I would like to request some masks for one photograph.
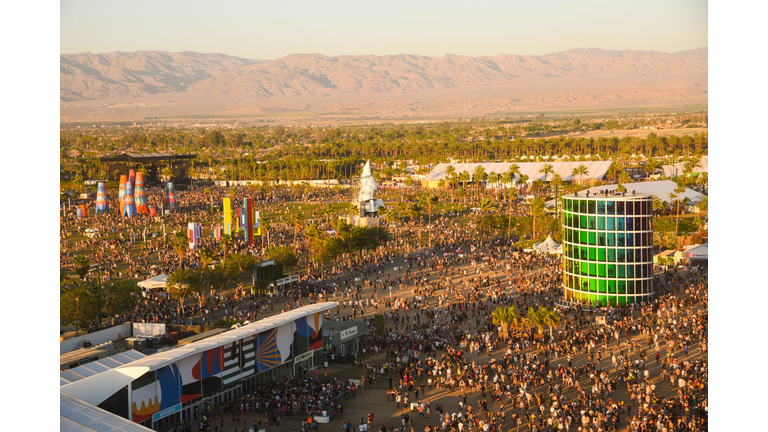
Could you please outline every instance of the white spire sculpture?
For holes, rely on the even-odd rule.
[[[377,189],[377,185],[372,173],[369,159],[363,169],[360,180],[360,189],[357,202],[359,207],[361,207],[361,217],[364,213],[369,213],[376,214],[380,206],[383,207],[384,205],[382,200],[375,197]]]

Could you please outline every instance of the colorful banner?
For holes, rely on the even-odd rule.
[[[243,207],[243,224],[245,235],[244,239],[246,243],[250,245],[254,243],[253,228],[253,217],[252,198],[244,198]]]
[[[224,234],[231,236],[232,234],[232,221],[231,200],[228,196],[227,198],[223,198],[223,220]]]
[[[192,249],[197,249],[199,244],[199,240],[202,235],[202,228],[198,223],[190,222],[188,225],[188,231],[187,233],[189,241],[189,249],[194,250]]]

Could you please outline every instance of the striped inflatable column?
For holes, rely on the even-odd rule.
[[[136,215],[136,208],[134,202],[134,195],[133,184],[129,181],[126,185],[126,191],[124,199],[124,204],[123,211],[122,215],[129,217]]]
[[[175,202],[176,204],[174,189],[174,184],[171,182],[167,182],[166,185],[165,208],[166,211],[172,212],[175,208]]]
[[[122,216],[124,209],[124,198],[126,193],[127,181],[128,177],[125,175],[121,175],[120,178],[118,197],[119,212]]]
[[[149,215],[148,205],[144,181],[144,175],[140,172],[136,174],[135,185],[135,203],[137,214],[145,215]]]
[[[97,185],[97,190],[96,205],[95,214],[99,215],[99,214],[103,215],[108,213],[108,203],[105,185],[104,182],[99,182]]]

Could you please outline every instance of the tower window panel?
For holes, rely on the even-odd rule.
[[[616,213],[616,207],[615,202],[611,201],[609,201],[606,206],[608,215],[615,215]],[[613,228],[608,228],[611,229]]]
[[[580,243],[585,245],[588,244],[588,233],[585,231],[581,231],[580,234]]]
[[[626,245],[625,242],[625,234],[623,233],[619,233],[615,236],[617,236],[617,245],[621,247],[623,247]]]
[[[596,248],[589,248],[589,260],[592,261],[596,261],[597,257],[596,256]]]
[[[591,245],[596,245],[596,233],[594,232],[590,232],[588,233],[589,243]]]
[[[616,257],[616,250],[611,248],[610,248],[606,250],[607,252],[607,260],[609,263],[616,262],[617,262]]]
[[[580,228],[585,229],[587,228],[587,216],[580,216]]]
[[[601,232],[597,234],[597,244],[600,246],[605,246],[606,244],[606,234]]]
[[[628,282],[627,280],[627,284],[626,291],[627,289],[627,294],[635,294],[634,285],[634,281],[629,280]]]
[[[589,264],[589,276],[595,277],[596,275],[597,277],[597,265],[592,263],[593,264]]]
[[[589,229],[595,230],[596,228],[596,223],[595,216],[590,216],[588,217]]]
[[[596,202],[592,200],[588,201],[588,213],[591,214],[595,214],[596,212]]]
[[[599,264],[598,267],[598,274],[596,274],[600,277],[606,277],[606,265],[604,264]]]
[[[637,200],[634,204],[635,209],[635,213],[633,214],[637,215],[644,214],[643,207],[644,202],[638,201]]]
[[[629,215],[633,215],[634,214],[632,202],[627,202],[625,208],[625,214]]]
[[[617,262],[622,263],[626,262],[625,261],[625,253],[624,249],[617,249]]]
[[[617,277],[620,279],[624,279],[625,277],[625,266],[621,265],[620,265],[618,266],[617,267],[618,273]]]
[[[602,200],[597,202],[597,214],[600,215],[604,215],[606,211],[606,208],[605,201],[602,201]]]
[[[616,246],[616,234],[611,232],[610,232],[608,233],[607,234],[607,245],[610,246]]]
[[[628,234],[626,234],[626,246],[631,247],[635,246],[634,245],[634,235],[630,233]]]
[[[586,214],[587,212],[587,205],[585,200],[580,200],[579,203],[579,212],[583,214]]]
[[[634,266],[632,265],[627,265],[626,268],[627,278],[630,279],[635,277],[634,270]]]
[[[617,201],[617,207],[616,214],[619,215],[624,215],[625,213],[625,204],[623,201],[619,201],[618,203]]]
[[[589,279],[589,291],[592,292],[597,292],[597,280],[595,279]]]
[[[635,249],[634,252],[634,262],[638,262],[638,263],[642,261],[641,258],[642,253],[640,249]]]
[[[626,294],[626,281],[622,280],[618,280],[620,281],[617,281],[617,289],[619,294]]]
[[[598,280],[598,288],[599,292],[604,293],[608,292],[607,291],[606,282],[605,280]]]
[[[645,218],[640,218],[636,217],[635,219],[634,217],[634,230],[637,231],[641,231],[642,229],[642,225],[641,220]]]
[[[598,230],[605,230],[606,228],[606,226],[605,217],[602,217],[598,216],[597,219],[597,224]]]
[[[606,252],[605,248],[599,248],[598,251],[598,261],[605,262],[606,260]]]
[[[630,263],[634,262],[634,255],[633,250],[629,249],[628,248],[626,255],[626,262]]]
[[[607,284],[608,292],[611,293],[616,293],[616,281],[614,280],[607,280]]]
[[[608,264],[607,267],[607,276],[610,278],[615,278],[616,276],[616,265]]]

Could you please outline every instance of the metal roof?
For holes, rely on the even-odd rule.
[[[60,372],[60,377],[68,382],[60,382],[60,386],[66,384],[73,382],[105,372],[114,368],[122,366],[147,356],[133,349],[125,352],[81,365],[71,369],[65,370]]]
[[[147,428],[117,415],[113,414],[65,393],[60,392],[60,431],[65,432],[95,431],[104,432],[117,432],[121,431],[132,432],[152,431],[152,429]]]

